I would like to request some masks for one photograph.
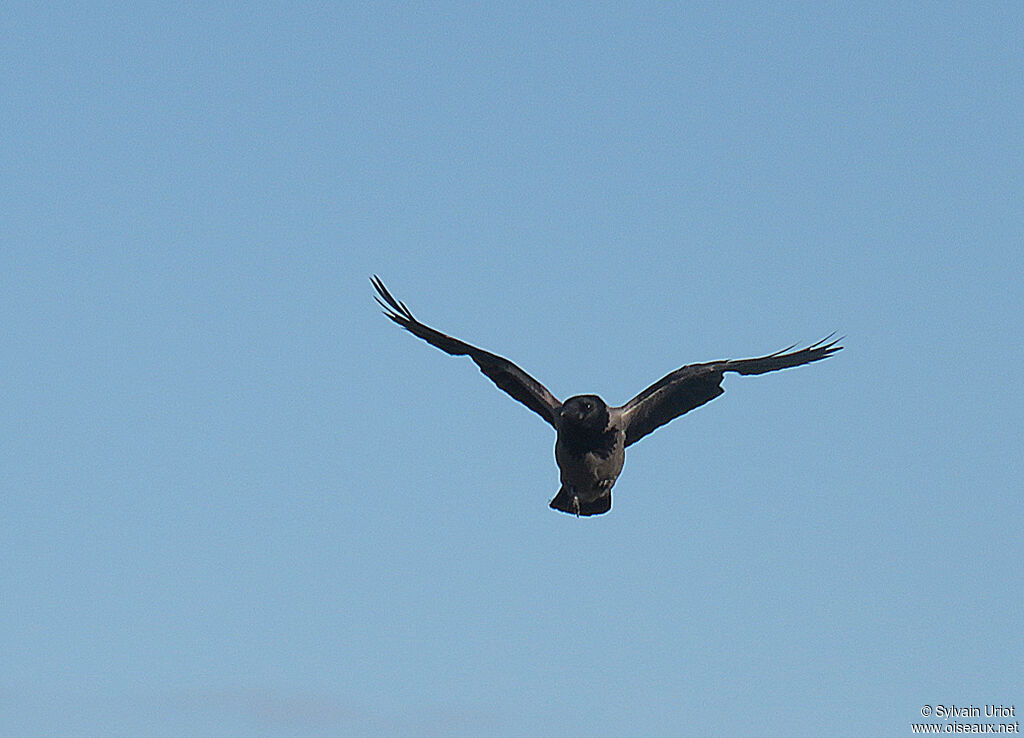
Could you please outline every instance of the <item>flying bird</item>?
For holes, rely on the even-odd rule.
[[[723,360],[682,366],[651,385],[620,407],[611,407],[595,394],[578,395],[561,402],[545,387],[513,362],[438,331],[418,321],[404,304],[394,298],[378,277],[370,279],[377,293],[375,297],[387,317],[416,336],[451,355],[467,355],[501,389],[539,415],[556,430],[555,458],[560,471],[561,488],[549,504],[551,508],[578,516],[603,514],[611,508],[611,490],[623,467],[626,448],[666,423],[708,402],[724,392],[720,385],[726,372],[753,375],[799,366],[824,359],[842,349],[832,335],[805,348],[795,350],[795,345],[763,357],[739,360]]]

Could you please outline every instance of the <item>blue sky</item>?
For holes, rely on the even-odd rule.
[[[908,735],[924,704],[1024,704],[1021,342],[1024,194],[1024,8],[1018,3],[432,3],[12,3],[0,13],[0,255],[2,345],[0,723],[12,736],[659,735]],[[425,322],[515,360],[561,397],[593,391],[617,405],[682,363],[758,355],[840,331],[847,349],[824,364],[758,377],[727,376],[726,394],[632,446],[609,515],[582,521],[547,509],[558,486],[551,429],[493,387],[468,360],[450,358],[399,330],[378,313],[368,279],[375,272]]]

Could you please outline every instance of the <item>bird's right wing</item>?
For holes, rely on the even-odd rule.
[[[556,416],[561,404],[543,385],[511,361],[476,347],[424,325],[416,319],[404,304],[393,297],[376,274],[371,280],[377,292],[375,298],[383,308],[386,316],[410,332],[450,355],[467,355],[475,362],[483,373],[508,394],[535,412],[557,429]]]
[[[727,360],[683,366],[644,390],[621,408],[627,446],[637,441],[665,423],[713,399],[724,392],[720,385],[724,372],[735,372],[746,375],[759,374],[802,365],[824,359],[843,347],[829,337],[804,349],[792,351],[793,347],[762,357],[739,360]]]

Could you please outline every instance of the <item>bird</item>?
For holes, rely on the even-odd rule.
[[[552,509],[580,517],[607,513],[611,508],[611,491],[623,468],[626,449],[661,426],[721,395],[724,373],[755,375],[808,364],[831,356],[842,349],[834,333],[811,345],[797,350],[798,343],[766,356],[737,360],[723,360],[685,365],[665,376],[642,391],[622,406],[612,407],[596,394],[576,395],[562,403],[542,384],[511,361],[436,330],[418,321],[403,302],[393,297],[379,277],[375,275],[370,279],[376,292],[375,298],[388,318],[409,332],[450,355],[470,357],[484,374],[501,389],[544,419],[556,430],[555,459],[560,472],[560,488],[549,504]]]

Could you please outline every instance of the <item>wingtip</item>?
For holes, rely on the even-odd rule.
[[[815,346],[827,352],[826,356],[831,356],[832,354],[841,350],[845,347],[840,344],[847,338],[846,334],[836,337],[837,332],[833,331],[833,332],[820,341]]]
[[[817,348],[829,349],[837,345],[845,336],[835,338],[837,332],[834,331],[808,347],[812,349],[819,349]],[[841,346],[837,348],[842,348]]]
[[[396,312],[395,300],[390,294],[377,274],[371,276],[371,282],[377,294],[374,295],[374,299],[381,307],[386,316],[393,319]]]
[[[373,275],[371,281],[377,293],[374,297],[380,305],[384,308],[385,315],[400,324],[404,325],[404,321],[415,322],[414,316],[404,303],[396,299],[385,286],[383,282],[377,275]]]

